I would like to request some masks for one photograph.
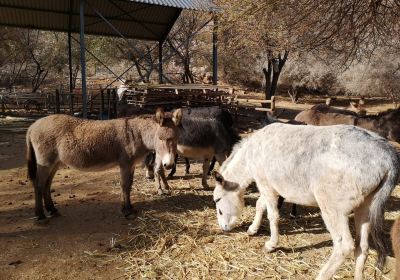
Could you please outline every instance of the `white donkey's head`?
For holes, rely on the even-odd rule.
[[[231,182],[225,178],[218,172],[214,172],[214,176],[216,180],[216,186],[214,190],[214,202],[216,203],[216,207],[218,222],[222,230],[226,231],[230,231],[235,227],[238,222],[244,207],[244,188],[240,188],[238,183]]]

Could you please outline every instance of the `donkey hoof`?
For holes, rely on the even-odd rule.
[[[255,235],[255,233],[256,235],[258,231],[259,230],[254,227],[250,226],[247,231],[247,234],[251,236]]]
[[[57,217],[61,216],[60,212],[56,209],[55,210],[49,211],[50,217]]]
[[[271,244],[267,244],[269,243],[267,242],[264,247],[264,251],[267,253],[270,253],[275,251],[276,250],[276,246]]]
[[[136,216],[137,212],[137,210],[133,208],[123,208],[121,211],[121,215],[122,213],[123,217],[128,218],[135,216]]]
[[[45,217],[35,217],[34,222],[34,224],[39,225],[44,225],[48,224],[49,220]]]
[[[158,189],[158,193],[159,195],[163,195],[167,196],[171,195],[171,191],[166,189]]]

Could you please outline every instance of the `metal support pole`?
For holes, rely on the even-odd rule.
[[[71,33],[69,29],[68,34],[68,54],[69,72],[69,91],[71,94],[73,90],[73,86],[72,67],[72,55],[71,38]]]
[[[213,84],[217,86],[218,78],[218,35],[217,37],[218,29],[218,19],[217,15],[214,15],[213,20]]]
[[[60,89],[56,89],[55,97],[56,105],[55,112],[56,114],[60,114]]]
[[[80,0],[80,52],[81,72],[81,76],[82,82],[81,80],[82,88],[82,116],[83,118],[87,118],[87,98],[86,77],[86,68],[85,49],[85,45],[84,24],[84,20],[85,0]]]
[[[100,109],[100,119],[103,120],[104,118],[103,119],[104,105],[104,91],[105,90],[101,89],[101,94]]]
[[[71,0],[70,3],[69,17],[68,24],[68,54],[69,72],[69,92],[72,93],[73,89],[72,64],[72,45],[71,36],[72,18],[72,13],[73,1]]]
[[[161,41],[159,41],[159,66],[158,64],[159,68],[159,84],[163,84],[163,42]]]
[[[74,115],[74,96],[72,92],[69,94],[69,100],[70,114],[73,115]]]

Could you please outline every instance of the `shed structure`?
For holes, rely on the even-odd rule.
[[[72,90],[71,33],[79,33],[80,37],[82,88],[82,95],[83,103],[86,104],[86,66],[84,38],[86,34],[121,37],[125,39],[139,39],[159,42],[159,65],[160,83],[163,83],[162,58],[162,46],[171,29],[181,13],[184,9],[210,12],[214,15],[218,8],[209,0],[0,0],[0,25],[62,32],[68,32],[70,79],[70,90]],[[214,27],[213,42],[213,82],[217,84],[217,44],[216,27]],[[87,113],[86,106],[83,106],[83,118]],[[136,46],[129,44],[134,51]]]

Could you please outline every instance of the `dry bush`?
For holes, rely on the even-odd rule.
[[[284,93],[286,93],[286,88],[291,88],[310,93],[314,93],[322,95],[344,95],[342,94],[357,96],[383,96],[388,98],[397,104],[400,99],[400,60],[398,54],[384,50],[380,50],[371,58],[355,64],[349,68],[343,69],[333,66],[329,62],[325,62],[310,55],[304,56],[292,56],[284,70],[280,82]]]
[[[353,95],[368,96],[385,96],[389,98],[394,102],[398,102],[400,97],[400,59],[398,53],[391,53],[381,49],[371,60],[364,63],[360,63],[352,67],[341,75],[339,79],[340,82],[346,90],[348,92]]]
[[[293,88],[309,94],[315,93],[316,94],[335,95],[339,93],[343,90],[337,78],[338,74],[338,70],[311,56],[292,56],[282,74],[280,82],[285,87]]]

